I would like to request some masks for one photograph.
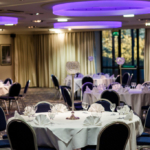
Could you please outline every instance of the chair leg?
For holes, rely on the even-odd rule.
[[[15,101],[17,105],[18,110],[20,113],[20,109],[18,104],[18,100],[15,100]]]
[[[7,114],[9,114],[9,113],[6,102],[7,101],[3,100],[4,103],[6,108]]]

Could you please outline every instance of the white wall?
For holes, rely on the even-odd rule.
[[[13,79],[13,66],[12,65],[10,66],[1,66],[1,63],[0,66],[0,80],[3,80],[9,77],[9,78]],[[9,34],[7,35],[0,35],[0,44],[11,44],[11,51],[12,49],[12,39]]]

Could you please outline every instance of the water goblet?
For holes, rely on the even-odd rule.
[[[116,104],[112,103],[111,105],[110,103],[110,108],[113,113],[110,115],[116,115],[114,113],[115,107],[116,109]]]
[[[89,104],[85,102],[82,102],[82,108],[86,111],[87,111]],[[83,112],[86,113],[88,112]]]
[[[120,117],[123,106],[117,106],[117,111],[119,114],[119,118],[117,119],[123,119]]]
[[[131,88],[135,87],[134,86],[134,82],[131,82]]]
[[[55,118],[56,113],[51,111],[51,110],[48,111],[48,115],[51,121],[52,120]],[[52,125],[52,122],[51,123]]]

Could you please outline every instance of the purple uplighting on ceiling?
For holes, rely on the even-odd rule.
[[[54,23],[54,28],[65,29],[71,28],[72,29],[98,29],[113,28],[117,28],[122,27],[122,22],[116,21],[92,21],[92,22],[90,21],[88,22],[72,22],[58,23]]]
[[[63,16],[115,16],[129,14],[145,14],[150,13],[150,2],[146,1],[83,1],[81,2],[72,2],[68,3],[60,4],[53,6],[53,14]]]
[[[18,22],[18,18],[14,17],[10,17],[0,16],[0,25],[11,24],[17,24]]]

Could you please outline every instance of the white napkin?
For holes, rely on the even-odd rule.
[[[20,115],[19,115],[17,111],[15,111],[14,116],[15,119],[19,119],[25,121],[23,117]]]
[[[89,92],[87,93],[91,92],[91,91],[87,85],[86,88],[86,92]]]
[[[131,109],[130,112],[125,116],[125,120],[127,120],[131,121],[133,118],[133,111]]]
[[[125,112],[124,113],[124,114],[128,114],[130,111],[130,107],[129,109],[128,105],[124,105],[124,106],[121,111]]]
[[[3,87],[4,86],[3,82],[0,82],[0,87]]]
[[[105,74],[105,77],[108,78],[109,78],[109,74]]]
[[[139,83],[136,87],[136,89],[142,89],[142,85],[140,84]]]
[[[88,126],[101,126],[101,122],[99,117],[93,116],[88,116],[84,121],[83,125]]]
[[[92,91],[92,93],[96,98],[97,100],[100,99],[100,94],[101,92],[98,88],[94,87]]]
[[[95,103],[91,105],[88,111],[91,112],[104,112],[105,111],[104,107],[100,104]]]
[[[112,79],[114,79],[114,74],[109,77]]]
[[[31,115],[35,114],[35,112],[32,107],[28,106],[26,107],[25,108],[24,112],[23,112],[25,116]]]
[[[34,121],[35,124],[38,125],[45,125],[50,124],[50,119],[46,116],[48,115],[41,114],[37,116],[36,117]]]
[[[106,79],[106,76],[105,75],[101,75],[101,79]]]
[[[114,84],[113,86],[112,84],[112,89],[115,90],[119,90],[121,88],[121,84]]]
[[[100,76],[96,74],[95,75],[94,73],[93,78],[98,78],[96,79],[100,78]]]
[[[101,84],[97,87],[99,91],[102,91],[106,89],[107,88],[103,86],[105,85]]]
[[[129,91],[130,90],[126,88],[120,87],[117,92],[121,94],[128,93]]]
[[[59,104],[55,105],[52,109],[52,112],[59,112],[63,113],[68,111],[67,107],[63,104]]]
[[[142,90],[142,92],[146,93],[150,92],[149,91],[148,87],[144,87]]]

